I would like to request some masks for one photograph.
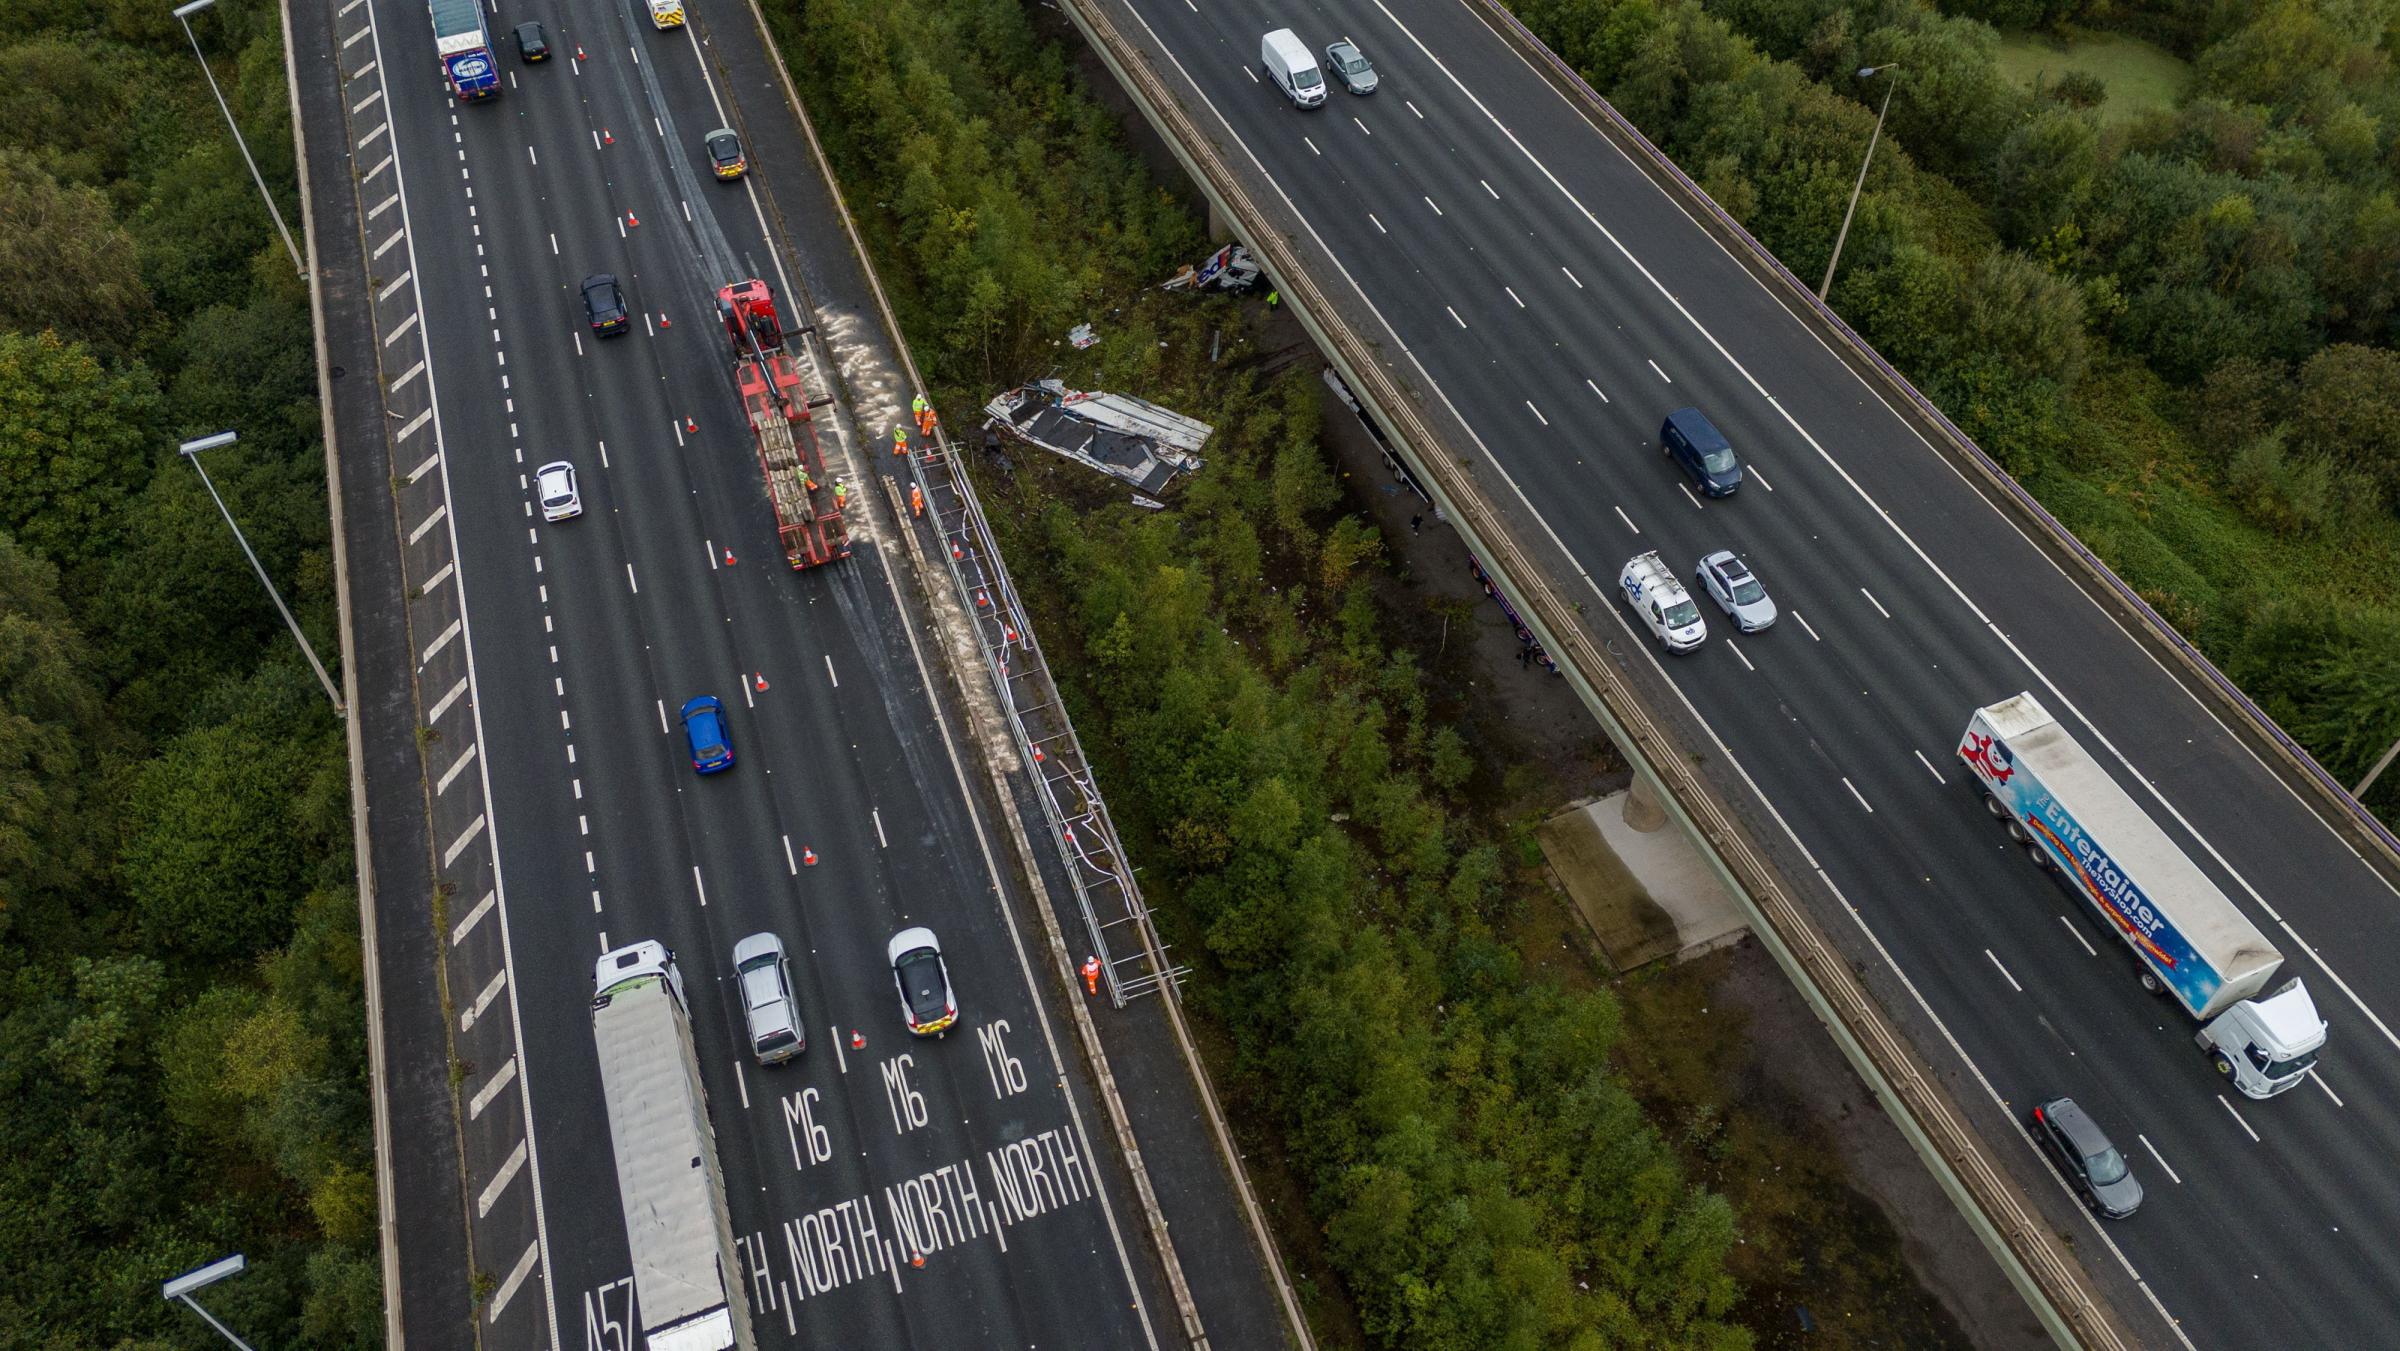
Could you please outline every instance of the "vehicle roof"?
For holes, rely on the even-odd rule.
[[[536,470],[537,476],[548,476],[555,472],[574,473],[574,467],[571,462],[563,461],[558,461],[545,464]]]
[[[587,275],[582,284],[586,292],[602,287],[612,287],[617,285],[617,279],[613,274],[602,273]]]
[[[529,32],[536,36],[541,36],[545,33],[541,21],[535,20],[518,24],[514,31],[519,35],[523,35]]]
[[[738,133],[730,127],[721,127],[705,134],[704,141],[712,141],[720,137],[734,137],[738,140]]]
[[[1669,413],[1666,420],[1677,428],[1696,450],[1730,449],[1730,444],[1707,417],[1695,407],[1685,407]]]
[[[783,947],[778,936],[771,932],[762,932],[747,936],[737,942],[732,952],[737,967],[757,956],[781,955]]]
[[[897,933],[890,941],[887,947],[887,958],[895,964],[905,954],[918,948],[931,948],[938,954],[940,950],[938,939],[929,927],[913,927]]]
[[[722,712],[722,700],[715,696],[703,695],[689,700],[682,705],[680,712],[687,719],[695,713],[701,711]]]
[[[2044,1104],[2040,1107],[2044,1115],[2080,1154],[2091,1155],[2115,1148],[2104,1132],[2073,1099],[2061,1097]]]

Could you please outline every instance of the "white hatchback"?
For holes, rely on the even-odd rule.
[[[536,481],[544,520],[555,522],[579,516],[582,511],[575,470],[571,462],[559,461],[543,465],[537,470]]]

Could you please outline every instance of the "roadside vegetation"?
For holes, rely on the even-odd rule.
[[[1219,1077],[1326,1344],[1411,1348],[1740,1348],[1794,1327],[1783,1297],[1753,1299],[1737,1269],[1777,1286],[1805,1272],[1814,1302],[1871,1343],[1942,1326],[1927,1298],[1911,1300],[1888,1226],[1834,1260],[1802,1265],[1814,1213],[1789,1205],[1758,1229],[1686,1169],[1686,1157],[1725,1171],[1796,1156],[1802,1137],[1774,1125],[1733,1140],[1689,1134],[1728,1101],[1721,1076],[1643,1062],[1641,1100],[1616,1073],[1627,1012],[1575,952],[1518,822],[1503,817],[1542,793],[1492,745],[1469,740],[1427,630],[1410,624],[1375,528],[1350,512],[1319,437],[1317,364],[1276,362],[1247,337],[1257,300],[1162,295],[1148,288],[1209,248],[1195,221],[1126,148],[1114,117],[1079,90],[1076,69],[1013,0],[814,0],[772,7],[790,60],[915,351],[954,426],[999,388],[1054,371],[1078,386],[1134,391],[1215,424],[1207,470],[1179,485],[1169,511],[1136,510],[1118,485],[1031,451],[976,473],[1087,745],[1106,749],[1100,769],[1160,920],[1195,971],[1186,987]],[[1087,320],[1102,340],[1083,353],[1060,341]],[[1684,1116],[1671,1143],[1642,1104]]]
[[[1831,298],[1836,309],[2346,784],[2358,781],[2400,727],[2400,183],[2400,9],[2388,0],[1956,0],[1942,7],[1897,0],[1510,0],[1517,14],[1802,278],[1821,276],[1887,78],[1900,81]],[[2045,42],[2089,55],[2029,79],[2025,52]],[[2400,774],[2386,774],[2367,799],[2387,822],[2400,822]],[[1889,61],[1902,70],[1864,82],[1854,70]],[[2188,80],[2161,69],[2161,56],[2188,63]]]
[[[0,5],[0,1347],[199,1348],[216,1334],[158,1295],[163,1278],[239,1250],[251,1265],[203,1301],[258,1346],[380,1346],[382,1319],[359,945],[342,731],[195,474],[174,452],[178,440],[232,426],[241,442],[211,455],[211,474],[323,653],[336,650],[329,527],[306,299],[166,3],[36,0]],[[196,22],[269,182],[294,183],[279,26],[273,5],[228,4]]]

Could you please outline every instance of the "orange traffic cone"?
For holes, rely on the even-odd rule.
[[[958,541],[953,540],[951,547],[952,555],[954,559],[963,559],[964,553],[962,546]]]
[[[1004,622],[1003,629],[1006,642],[1014,643],[1018,640],[1018,636],[1014,628]]]
[[[802,865],[812,867],[818,863],[818,857],[811,848],[804,846],[802,853]]]
[[[913,1268],[922,1269],[925,1264],[924,1256],[920,1253],[912,1251],[911,1263]]]
[[[614,145],[613,133],[608,128],[604,127],[603,132],[603,145]]]
[[[980,589],[977,594],[977,601],[980,608],[990,608],[990,601],[986,592]]]
[[[1046,763],[1046,754],[1039,745],[1033,746],[1033,754],[1034,758],[1037,763]]]
[[[724,552],[724,561],[727,566],[731,566],[736,565],[736,558],[732,550],[726,549]]]
[[[579,44],[576,50],[576,59],[580,61],[588,59],[585,54],[584,50]]]
[[[687,416],[685,420],[685,429],[687,433],[696,434],[697,429],[696,420]]]
[[[755,688],[757,692],[765,692],[769,689],[768,681],[761,672],[755,676]]]
[[[671,328],[671,320],[666,314],[662,312],[659,317],[659,328],[664,329]]]
[[[633,212],[629,210],[627,214],[627,224],[629,228],[639,228],[638,216]]]
[[[854,1029],[852,1034],[851,1043],[852,1050],[864,1050],[866,1042],[861,1031]]]

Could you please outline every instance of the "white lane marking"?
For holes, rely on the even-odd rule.
[[[2238,1111],[2223,1095],[2219,1094],[2215,1098],[2226,1111],[2255,1143],[2260,1143],[2260,1138]]]
[[[380,123],[358,142],[357,149],[363,151],[372,143],[388,132],[389,125],[388,120]]]
[[[1866,597],[1884,618],[1890,619],[1891,615],[1866,588],[1860,587],[1861,594]]]
[[[344,18],[364,4],[367,0],[349,0],[337,13],[337,18]]]
[[[871,808],[871,816],[878,839],[879,847],[888,848],[888,840],[881,824],[879,810]]]
[[[625,565],[631,590],[638,595],[638,581],[635,576],[633,566],[629,560]]]
[[[1619,505],[1613,508],[1620,518],[1632,532],[1639,536],[1642,532]]]
[[[1569,281],[1579,289],[1586,289],[1583,284],[1569,268],[1562,264],[1560,269],[1567,277]]]
[[[485,828],[488,818],[486,814],[479,813],[446,850],[443,865],[446,869],[451,866],[459,855]]]
[[[1369,218],[1381,234],[1388,235],[1388,230],[1382,226],[1380,221],[1373,212],[1368,212]]]
[[[377,246],[372,255],[373,259],[380,260],[384,254],[401,242],[405,237],[402,232],[395,230],[391,236]]]
[[[454,569],[455,564],[453,560],[444,562],[441,568],[422,585],[422,592],[429,595],[438,589]]]
[[[663,699],[656,702],[662,734],[668,734],[670,729],[663,705]]]
[[[2070,919],[2064,913],[2058,916],[2061,923],[2084,949],[2088,956],[2097,958],[2097,951],[2081,933]]]
[[[1240,68],[1252,79],[1254,84],[1263,83],[1259,78],[1256,72],[1251,70],[1245,65]]]
[[[515,1079],[517,1071],[517,1058],[513,1053],[500,1068],[470,1099],[470,1120],[478,1118],[494,1097]]]
[[[1421,120],[1425,120],[1425,115],[1410,101],[1404,99],[1404,105]]]
[[[1703,505],[1700,501],[1690,490],[1688,485],[1679,482],[1677,486],[1696,509],[1703,509]]]
[[[551,248],[555,257],[559,254],[559,248],[556,236],[554,232],[548,235]]]
[[[696,863],[691,869],[700,906],[706,907],[707,903],[705,887],[700,868]]]
[[[2016,992],[2023,993],[2023,988],[2017,981],[1991,949],[1985,948],[1985,955]]]
[[[735,1063],[736,1067],[737,1086],[742,1108],[746,1111],[750,1106],[747,1090],[745,1067],[743,1062],[738,1056]]]
[[[1491,186],[1487,181],[1479,178],[1478,182],[1495,201],[1499,200],[1499,195]]]
[[[1946,784],[1946,780],[1937,767],[1923,755],[1921,749],[1912,752],[1936,779],[1938,783]]]
[[[419,317],[418,313],[412,311],[384,340],[384,344],[387,348],[394,344],[417,324]]]
[[[2181,1185],[2181,1178],[2166,1161],[2163,1156],[2145,1134],[2137,1133],[2137,1137],[2157,1162],[2159,1166],[2175,1184]]]
[[[1809,635],[1812,639],[1821,642],[1821,638],[1796,609],[1793,613],[1793,617]]]
[[[437,782],[437,796],[445,792],[452,782],[476,756],[476,747],[470,743]]]
[[[521,1137],[515,1148],[478,1197],[478,1218],[488,1217],[494,1203],[521,1169],[526,1159],[526,1144]]]
[[[473,1024],[485,1011],[506,985],[508,972],[505,967],[494,972],[490,980],[471,1005],[461,1011],[459,1022],[461,1032],[469,1030]]]
[[[377,298],[379,303],[390,298],[393,294],[407,283],[413,277],[413,269],[407,269],[380,291]]]
[[[438,722],[443,713],[459,698],[466,692],[467,682],[462,675],[454,686],[435,704],[428,714],[426,720],[428,724]]]
[[[1354,115],[1352,120],[1364,134],[1371,136],[1372,132],[1359,118]]]
[[[793,877],[797,875],[797,864],[788,834],[784,834],[781,838],[787,861],[787,870]]]
[[[1605,404],[1610,402],[1607,395],[1588,377],[1585,382],[1594,394],[1601,398],[1602,402]]]
[[[1513,287],[1504,285],[1504,290],[1512,300],[1517,304],[1520,309],[1526,309],[1525,302],[1513,291]]]
[[[711,570],[721,570],[716,549],[713,543],[713,539],[704,539],[704,551],[708,559]]]
[[[362,27],[343,41],[340,46],[345,50],[371,35],[374,30],[370,27]]]
[[[1743,466],[1744,470],[1749,476],[1754,477],[1770,492],[1775,491],[1772,485],[1758,469],[1754,462]]]
[[[737,673],[737,682],[743,690],[747,707],[755,709],[755,700],[753,696],[753,686],[747,673]]]
[[[1316,146],[1312,138],[1305,135],[1303,137],[1304,142],[1311,150],[1315,154],[1321,157],[1323,153],[1321,149]]]
[[[422,656],[421,665],[428,663],[453,639],[458,636],[463,626],[461,620],[453,620],[433,642],[425,650]]]
[[[379,63],[375,60],[371,60],[366,66],[348,76],[348,80],[352,82],[362,79],[376,69]]]
[[[362,177],[362,182],[374,179],[393,164],[394,156],[388,154]]]
[[[826,668],[830,684],[835,688],[839,687],[838,675],[829,654],[824,654],[823,658]]]
[[[530,162],[536,167],[538,167],[538,156],[536,149],[533,145],[528,144],[526,147]]]
[[[1529,399],[1524,401],[1528,408],[1545,428],[1550,425],[1547,419],[1533,402]]]
[[[1755,672],[1756,668],[1729,637],[1724,644],[1748,669]]]
[[[1452,307],[1445,305],[1445,309],[1449,314],[1460,329],[1464,330],[1467,326],[1464,321]]]
[[[1438,205],[1428,196],[1422,197],[1432,209],[1437,216],[1441,216],[1444,214]]]
[[[427,363],[420,359],[390,385],[391,391],[396,392],[403,388],[418,375],[424,371]]]
[[[2345,1103],[2331,1088],[2326,1082],[2321,1069],[2311,1070],[2309,1076],[2317,1085],[2334,1103],[2338,1107],[2346,1107]]]
[[[840,1072],[846,1074],[847,1070],[846,1057],[844,1046],[845,1040],[842,1031],[839,1027],[830,1028],[831,1034],[830,1041],[834,1048],[837,1056],[837,1067]]]
[[[451,939],[454,947],[460,945],[486,913],[492,910],[496,902],[496,891],[488,890],[479,902],[453,928]]]
[[[1845,776],[1841,778],[1845,786],[1864,809],[1871,814],[1874,810],[1852,782]]]
[[[396,439],[402,441],[406,440],[427,424],[431,418],[433,409],[429,407],[418,414],[403,426]]]
[[[400,200],[396,193],[387,197],[368,212],[367,219],[371,222]]]
[[[408,544],[412,547],[420,541],[424,535],[440,523],[448,514],[446,504],[437,504],[436,508],[413,530],[408,538]]]
[[[1646,359],[1647,363],[1660,378],[1668,383],[1673,383],[1672,378],[1666,374],[1654,359]]]
[[[438,449],[419,464],[408,474],[407,483],[412,485],[423,478],[440,460],[440,453]],[[433,584],[429,583],[423,588],[429,592]]]
[[[486,1316],[487,1325],[496,1324],[508,1302],[530,1273],[540,1250],[539,1242],[529,1245],[508,1277],[494,1294]]]

